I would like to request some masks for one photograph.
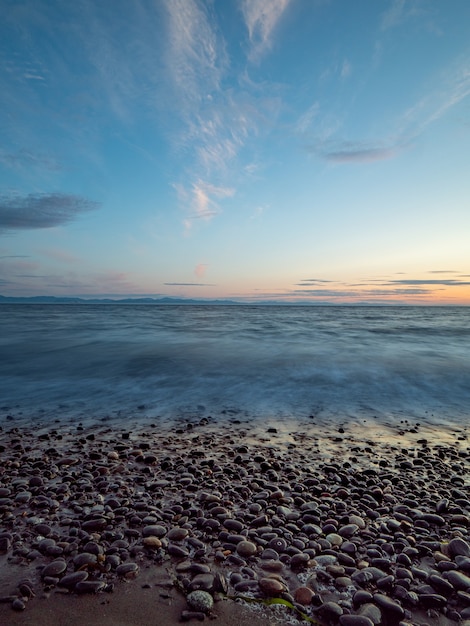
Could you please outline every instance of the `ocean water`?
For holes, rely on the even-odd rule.
[[[246,416],[253,419],[308,417],[312,416],[340,422],[350,419],[424,420],[438,424],[444,422],[467,424],[470,416],[470,309],[455,307],[362,307],[92,305],[0,305],[0,420],[8,416],[81,419],[119,416],[130,421],[141,414],[152,418]]]

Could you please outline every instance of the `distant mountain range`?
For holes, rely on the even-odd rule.
[[[216,305],[239,305],[244,303],[228,300],[201,300],[169,297],[155,298],[148,297],[115,299],[109,298],[91,298],[69,297],[44,296],[22,297],[8,297],[0,295],[0,304],[144,304],[167,305],[178,304],[201,305],[205,304]]]
[[[392,303],[372,301],[368,301],[344,303],[338,303],[327,301],[307,301],[303,300],[289,301],[266,300],[260,301],[237,301],[226,299],[199,299],[164,297],[158,298],[146,297],[124,298],[91,298],[47,296],[18,297],[12,296],[8,297],[0,295],[0,304],[84,304],[100,304],[129,305],[133,304],[154,305],[212,305],[235,306],[305,306],[309,307],[316,306],[374,306],[378,307],[389,306],[410,306],[403,302]],[[421,305],[425,307],[434,305]]]

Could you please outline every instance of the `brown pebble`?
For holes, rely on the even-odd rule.
[[[295,590],[294,595],[295,601],[305,606],[307,606],[311,603],[314,593],[309,587],[300,587]]]
[[[281,593],[286,590],[286,586],[280,581],[274,578],[264,577],[266,578],[261,578],[258,582],[259,588],[267,595],[273,597],[277,596]]]

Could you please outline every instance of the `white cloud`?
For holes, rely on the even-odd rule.
[[[352,66],[349,60],[345,58],[341,67],[340,74],[341,78],[346,78],[350,76],[352,72]]]
[[[405,4],[406,0],[393,0],[393,1],[389,9],[383,14],[381,24],[381,30],[387,30],[397,25],[403,20],[404,14]]]
[[[258,59],[267,50],[272,46],[272,35],[278,23],[291,1],[292,0],[243,0],[242,5],[242,9],[252,48],[249,56],[253,60]]]
[[[232,188],[216,186],[202,180],[198,180],[192,184],[189,189],[181,185],[174,185],[182,205],[189,208],[190,212],[184,220],[185,231],[188,233],[191,229],[195,221],[200,220],[209,221],[220,213],[219,201],[225,198],[232,197],[236,191]]]
[[[424,131],[426,127],[443,117],[448,111],[470,95],[470,63],[467,59],[457,61],[452,67],[447,67],[441,75],[434,78],[438,86],[424,96],[404,113],[400,121],[400,133],[406,134],[417,135]]]
[[[193,0],[167,0],[166,5],[169,17],[169,47],[167,59],[173,82],[192,106],[197,105],[213,92],[219,91],[221,77],[227,62],[223,42],[218,38],[203,4]]]
[[[297,132],[304,134],[311,126],[313,121],[318,114],[320,109],[320,105],[318,101],[316,101],[301,115],[297,122],[296,127]]]

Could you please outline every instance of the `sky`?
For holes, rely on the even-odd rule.
[[[84,0],[3,0],[0,7],[0,294],[5,296],[172,297],[341,304],[470,304],[470,2],[466,0]]]

